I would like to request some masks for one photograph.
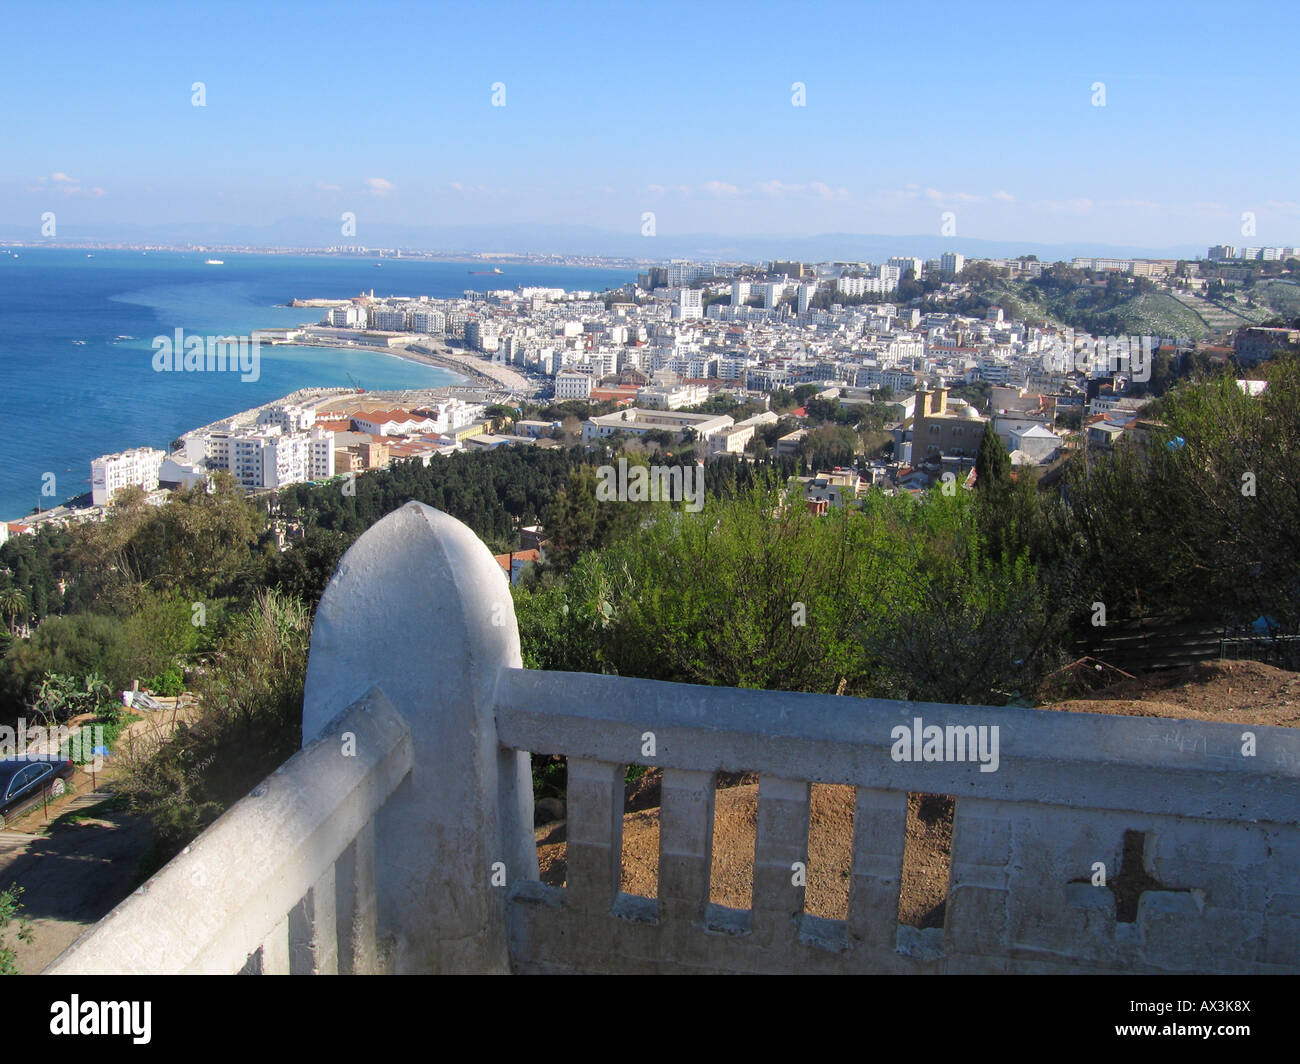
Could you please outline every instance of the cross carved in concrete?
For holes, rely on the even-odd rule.
[[[1166,886],[1146,871],[1144,859],[1145,855],[1146,833],[1135,830],[1126,830],[1124,834],[1120,872],[1105,884],[1114,896],[1117,923],[1135,923],[1141,896],[1149,891],[1188,893],[1194,888]],[[1071,882],[1091,882],[1086,876]]]

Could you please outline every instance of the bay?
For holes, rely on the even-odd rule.
[[[259,379],[244,382],[238,373],[158,373],[153,370],[153,337],[183,329],[187,335],[249,335],[253,329],[283,327],[319,320],[324,311],[284,306],[292,297],[344,299],[372,289],[376,295],[458,297],[462,292],[532,286],[598,291],[630,281],[635,271],[500,262],[501,275],[472,275],[492,265],[385,258],[380,269],[368,258],[302,255],[69,249],[20,247],[0,250],[0,409],[6,428],[0,472],[0,516],[11,521],[89,490],[91,459],[137,446],[167,447],[181,433],[306,387],[348,386],[353,379],[369,390],[433,387],[464,382],[458,374],[379,353],[287,346],[262,346]],[[53,495],[41,496],[53,473]],[[221,258],[223,266],[206,265],[208,258]]]

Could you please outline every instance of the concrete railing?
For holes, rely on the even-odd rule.
[[[305,749],[273,777],[311,785],[268,820],[239,805],[55,964],[58,971],[257,970],[286,970],[269,942],[303,942],[294,970],[332,971],[331,933],[354,971],[615,972],[1290,972],[1300,970],[1300,736],[1290,729],[984,707],[935,705],[693,686],[608,676],[524,671],[506,576],[469,529],[446,515],[413,502],[372,527],[345,556],[316,613],[304,709]],[[909,792],[955,797],[949,884],[943,927],[919,930],[898,920]],[[807,863],[811,783],[852,785],[856,795],[847,919],[830,921],[806,914],[798,865]],[[759,782],[752,904],[744,911],[709,903],[715,783],[718,772],[756,772]],[[657,898],[634,897],[619,890],[625,769],[631,762],[663,768]],[[566,887],[541,884],[533,835],[529,751],[568,756]],[[916,718],[954,739],[996,736],[995,760],[899,760]],[[355,732],[355,759],[337,756],[343,731]],[[192,914],[200,916],[205,945],[190,946]]]
[[[230,973],[240,971],[270,974],[360,972],[377,968],[374,873],[375,815],[411,771],[411,740],[408,725],[376,687],[340,714],[313,741],[224,814],[179,855],[45,969],[50,974]]]

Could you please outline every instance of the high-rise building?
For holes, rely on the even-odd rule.
[[[155,490],[159,483],[158,472],[166,456],[163,451],[150,448],[139,448],[97,458],[91,462],[92,500],[95,506],[109,505],[119,490],[130,485],[138,486],[147,492]]]
[[[703,316],[702,293],[699,289],[683,288],[679,290],[678,305],[678,316],[683,319],[698,319]]]
[[[910,269],[913,273],[914,279],[919,279],[923,272],[923,261],[920,257],[896,256],[887,260],[888,265],[897,269],[900,276]]]
[[[673,260],[667,265],[666,284],[671,287],[692,283],[702,277],[710,275],[711,271],[707,267],[684,260]]]
[[[299,433],[285,434],[277,427],[269,427],[240,434],[232,434],[230,438],[230,470],[235,479],[242,487],[252,490],[276,488],[310,479],[312,439],[307,434]]]

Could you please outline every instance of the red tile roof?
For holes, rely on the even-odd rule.
[[[387,410],[358,411],[351,416],[354,421],[359,419],[374,423],[416,421],[423,419],[408,411],[400,409],[390,409]]]
[[[513,551],[513,558],[523,562],[540,562],[542,553],[536,549]],[[507,553],[493,556],[497,562],[509,575],[512,554]]]

